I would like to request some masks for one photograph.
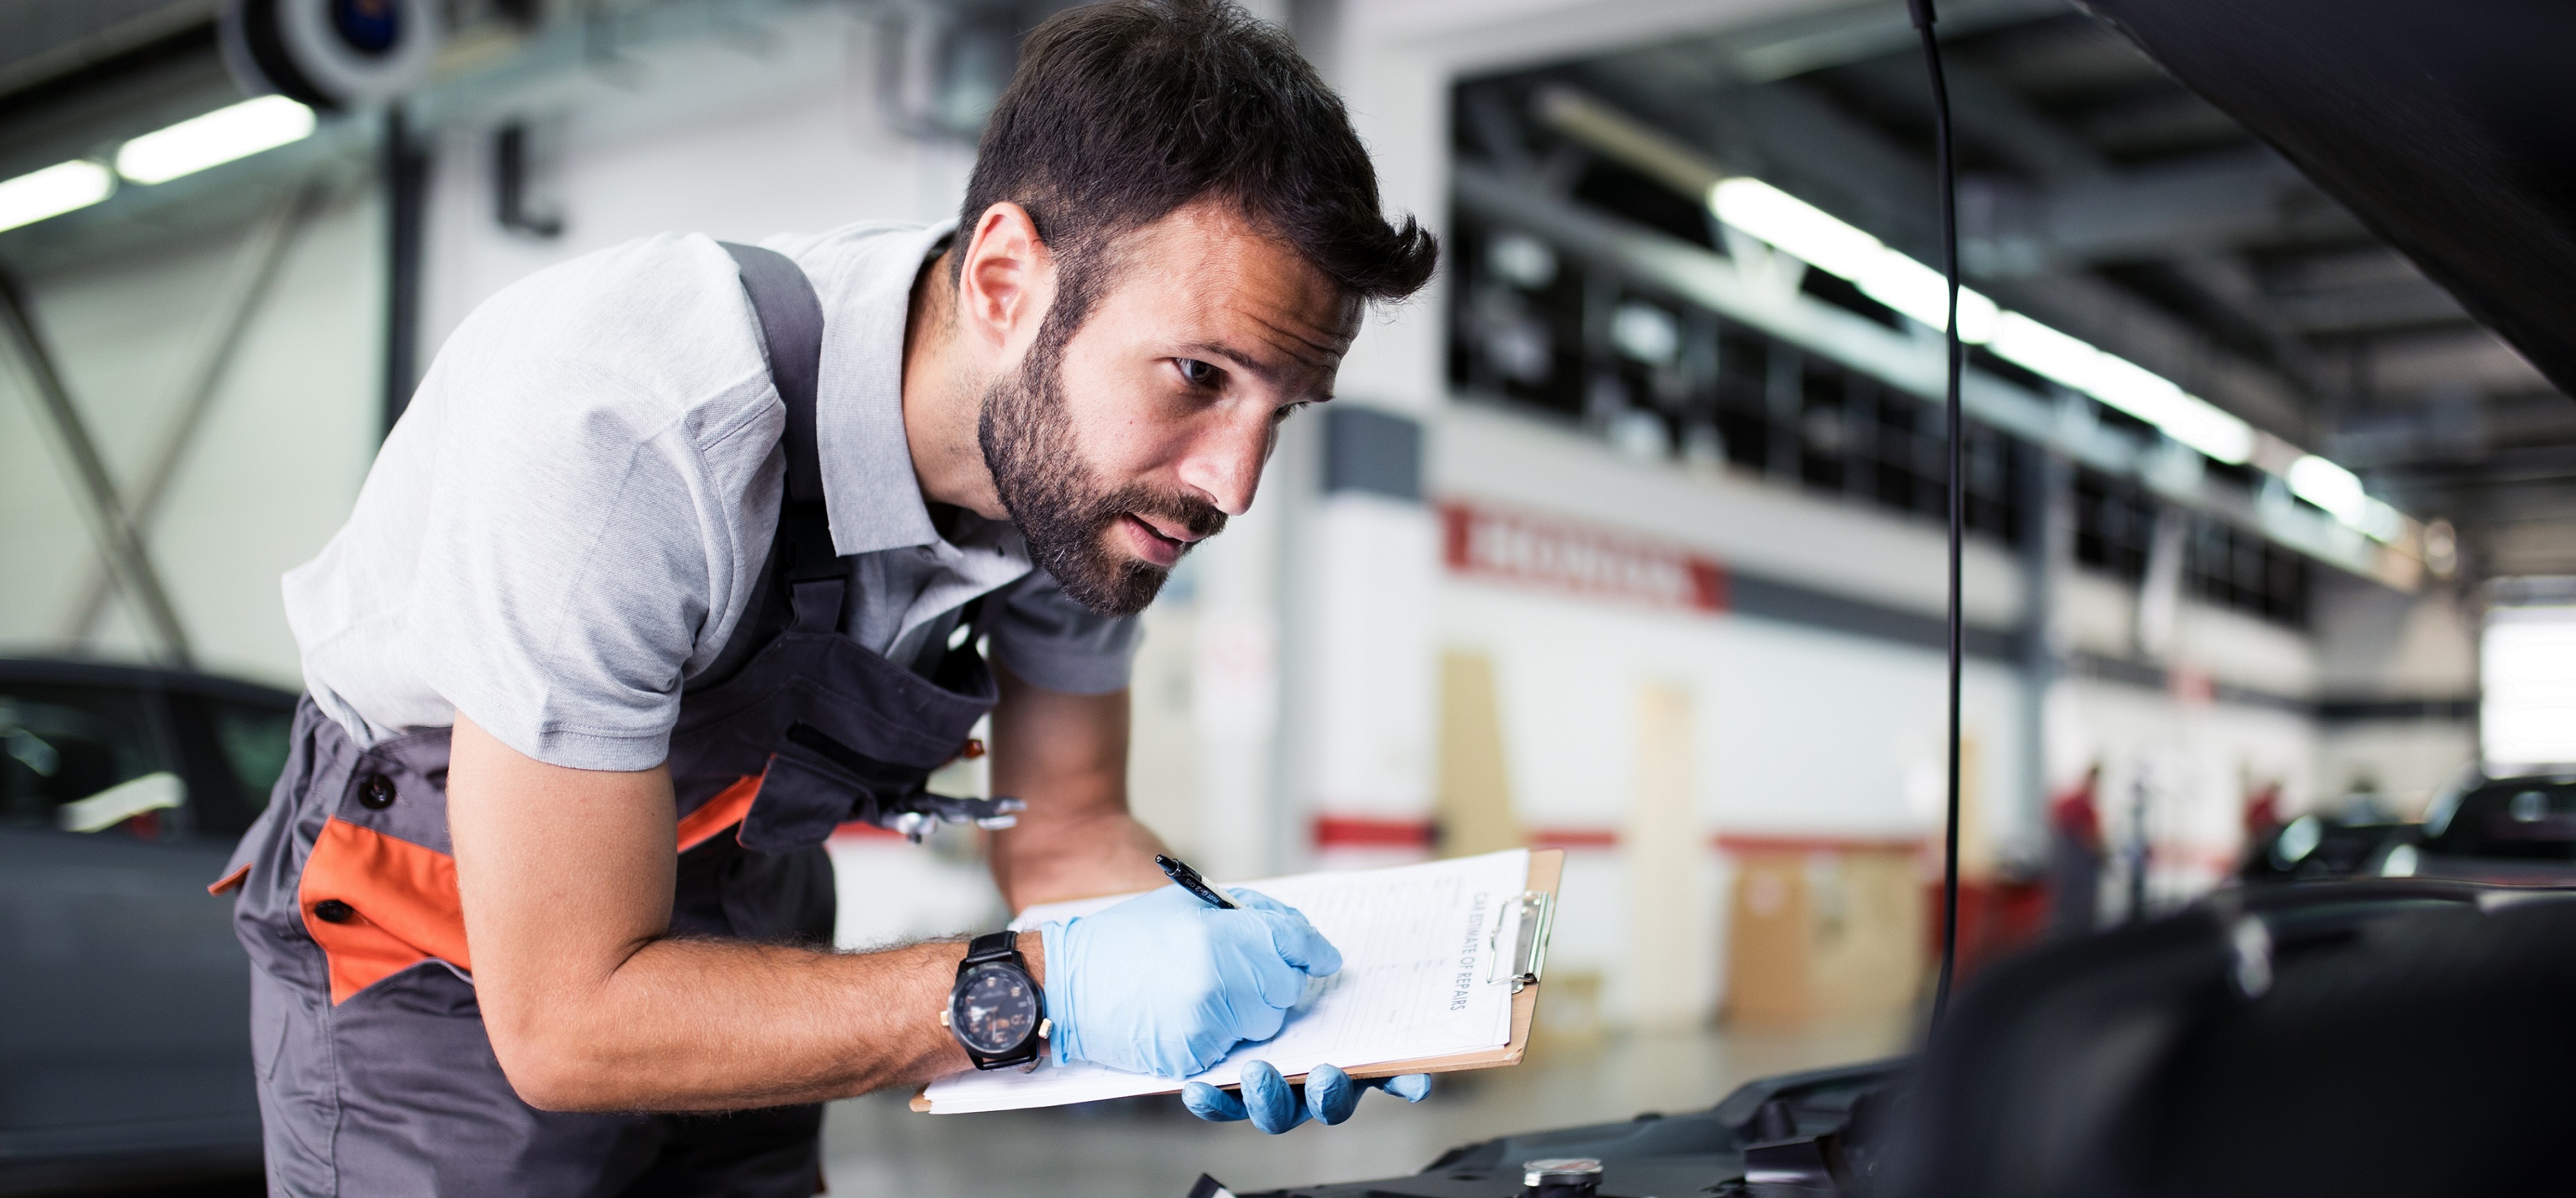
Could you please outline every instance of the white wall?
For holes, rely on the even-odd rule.
[[[2412,596],[2346,576],[2322,575],[2315,599],[2315,632],[2322,653],[2320,681],[2322,691],[2344,699],[2451,699],[2471,697],[2478,691],[2478,614],[2455,585],[2437,583]]]
[[[489,98],[479,118],[451,127],[440,139],[431,210],[424,346],[433,346],[491,292],[544,265],[632,238],[666,231],[700,231],[728,240],[754,240],[776,232],[820,230],[861,219],[931,221],[953,217],[973,161],[970,145],[905,138],[890,130],[877,103],[875,25],[846,8],[818,7],[763,22],[769,36],[756,42],[708,37],[620,51],[631,67],[615,74],[583,73],[521,96]],[[494,220],[491,129],[510,118],[530,119],[538,131],[537,195],[563,214],[565,233],[550,242],[501,229]]]
[[[2469,720],[2435,719],[2368,719],[2330,724],[2320,732],[2316,780],[2318,805],[2332,807],[2343,796],[2365,791],[2375,794],[2402,816],[2421,817],[2436,794],[2476,766],[2481,757],[2476,724]]]
[[[2206,674],[2210,680],[2286,698],[2311,700],[2321,694],[2321,659],[2315,637],[2186,597],[2178,605],[2170,640],[2157,663]],[[2128,660],[2150,659],[2138,640],[2138,591],[2105,574],[2070,569],[2060,575],[2057,619],[2069,650]]]
[[[375,442],[381,329],[376,208],[364,195],[344,195],[308,224],[286,259],[273,295],[256,314],[195,438],[179,461],[148,548],[201,665],[299,689],[300,669],[279,598],[277,576],[318,551],[352,504]],[[134,495],[224,317],[212,307],[238,261],[247,225],[214,241],[91,260],[79,271],[31,280],[30,299],[71,392],[122,493]],[[77,605],[99,560],[75,499],[74,476],[15,370],[0,375],[0,561],[0,654],[65,652]],[[144,647],[122,602],[114,601],[89,652],[140,659]]]
[[[2455,584],[2435,584],[2412,596],[2355,580],[2331,578],[2318,588],[2315,617],[2322,664],[2321,689],[2328,698],[2357,701],[2470,700],[2481,694],[2478,611]],[[2473,718],[2379,718],[2334,722],[2322,730],[2319,785],[2328,799],[2370,784],[2404,813],[2419,813],[2432,797],[2479,761],[2478,726]]]

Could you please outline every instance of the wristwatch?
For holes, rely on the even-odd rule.
[[[1043,1042],[1052,1029],[1045,1013],[1042,987],[1030,976],[1025,959],[1016,946],[1016,933],[1006,930],[976,937],[970,943],[940,1021],[960,1042],[976,1067],[982,1070],[1035,1066],[1043,1052]]]

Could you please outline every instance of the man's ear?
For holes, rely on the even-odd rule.
[[[957,317],[970,339],[992,351],[1032,339],[1052,300],[1055,281],[1054,261],[1028,213],[1016,203],[996,202],[977,219],[965,245],[960,268]]]

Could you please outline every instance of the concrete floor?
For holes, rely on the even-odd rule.
[[[912,1114],[901,1095],[879,1095],[833,1104],[824,1131],[828,1181],[835,1198],[1049,1195],[1055,1198],[1180,1198],[1203,1171],[1239,1191],[1412,1173],[1453,1145],[1513,1132],[1625,1119],[1645,1110],[1679,1111],[1710,1106],[1738,1084],[1757,1077],[1888,1055],[1905,1049],[1906,1026],[1888,1021],[1794,1032],[1723,1030],[1611,1037],[1586,1046],[1541,1045],[1521,1067],[1441,1077],[1432,1097],[1416,1107],[1372,1094],[1351,1122],[1331,1129],[1310,1124],[1274,1138],[1240,1125],[1209,1125],[1186,1115],[1175,1098],[1138,1099],[1051,1110],[948,1116]]]

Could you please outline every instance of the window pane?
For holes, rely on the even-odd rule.
[[[252,814],[264,808],[285,765],[291,746],[293,710],[210,700],[207,705],[226,763],[238,779],[243,803]]]
[[[0,690],[0,824],[16,827],[56,827],[57,809],[145,775],[173,768],[163,760],[144,697],[134,692],[89,687],[14,684]],[[137,820],[152,820],[157,834],[160,812],[146,811]]]
[[[2576,606],[2498,607],[2489,613],[2482,646],[2482,716],[2480,720],[2484,757],[2492,774],[2511,774],[2576,764]]]

